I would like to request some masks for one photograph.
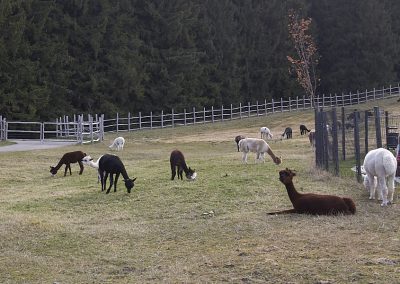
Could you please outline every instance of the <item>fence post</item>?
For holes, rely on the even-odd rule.
[[[139,114],[139,129],[142,129],[142,116],[140,111]]]
[[[193,107],[193,125],[197,124],[196,123],[196,114],[195,107]]]
[[[339,176],[339,163],[338,144],[338,130],[337,113],[336,108],[333,108],[332,111],[332,117],[333,121],[332,128],[333,139],[332,144],[332,156],[334,163],[334,172],[335,176]]]
[[[150,115],[150,129],[154,128],[153,127],[153,113],[151,110]]]
[[[291,97],[289,97],[289,112],[291,112]]]
[[[281,113],[285,112],[284,111],[283,108],[283,99],[281,96],[281,102],[280,100],[281,108]]]
[[[131,130],[130,128],[131,122],[131,114],[132,113],[128,112],[128,132],[132,131]],[[97,118],[96,119],[97,121]]]
[[[100,138],[102,142],[104,139],[104,114],[101,114],[100,117]]]
[[[360,97],[359,90],[357,90],[357,104],[360,104]]]
[[[203,122],[205,125],[206,121],[206,109],[207,108],[203,107]]]
[[[92,144],[94,140],[93,129],[93,117],[91,114],[89,117],[89,122],[90,138]]]
[[[376,90],[374,87],[373,92],[373,99],[375,102],[376,98]]]
[[[265,98],[264,102],[265,116],[267,116],[267,102]]]
[[[346,141],[345,137],[346,133],[345,129],[345,110],[343,105],[341,108],[341,114],[342,132],[342,159],[345,160],[346,160]]]
[[[242,119],[242,105],[240,102],[239,107],[239,111],[240,119]]]
[[[171,118],[172,122],[170,123],[172,123],[172,127],[174,127],[174,109],[172,109],[171,112]]]
[[[365,137],[364,141],[365,141],[364,145],[365,149],[365,156],[368,152],[368,135],[369,137],[368,130],[368,115],[369,111],[367,109],[364,113],[364,125],[365,133]]]
[[[230,120],[234,119],[233,118],[233,107],[231,103],[230,108]]]
[[[275,111],[275,105],[273,97],[272,99],[272,113],[276,112]]]
[[[250,102],[248,102],[248,117],[252,116],[251,115],[251,109]]]
[[[42,123],[44,122],[40,123],[40,140],[43,144],[44,140],[44,123]]]
[[[185,127],[187,124],[187,120],[186,109],[184,109],[184,123]]]
[[[354,139],[355,151],[356,161],[357,181],[360,182],[361,182],[361,165],[360,146],[359,126],[359,113],[360,112],[356,111],[354,113]]]
[[[116,116],[116,131],[118,134],[119,130],[119,114],[117,111]]]
[[[212,123],[214,123],[214,108],[212,105],[211,110]]]
[[[221,121],[224,121],[224,113],[223,115],[224,108],[222,104],[221,109]]]
[[[259,115],[259,108],[258,99],[256,102],[256,112],[258,118]]]
[[[381,125],[380,120],[381,122],[380,113],[379,107],[375,106],[374,108],[375,122],[376,136],[377,148],[381,148],[382,146]]]
[[[161,128],[164,128],[164,114],[162,109],[161,114],[161,119],[160,117],[161,121]]]

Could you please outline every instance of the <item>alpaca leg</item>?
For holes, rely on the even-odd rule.
[[[394,175],[392,175],[387,178],[388,195],[387,201],[388,199],[388,204],[392,204],[393,200],[394,190],[395,190],[394,181]]]
[[[374,180],[374,176],[367,174],[367,176],[368,182],[364,185],[366,185],[366,189],[368,190],[370,194],[369,198],[370,200],[375,199],[375,191]]]
[[[79,175],[81,175],[83,173],[84,167],[81,161],[78,161],[79,167],[80,165],[80,170]]]
[[[106,188],[107,181],[109,173],[107,172],[105,172],[105,174],[103,182],[102,190],[103,192]]]
[[[176,170],[175,166],[172,166],[171,164],[171,174],[172,172],[171,180],[175,180],[174,179],[176,175]]]
[[[108,190],[107,188],[106,194],[108,194],[109,193],[111,189],[113,184],[114,184],[113,175],[114,174],[110,174],[110,184]]]
[[[114,192],[116,192],[116,189],[117,183],[120,173],[116,173],[115,179],[114,182]]]
[[[178,170],[178,179],[181,178],[179,179],[183,180],[183,168],[179,167]]]
[[[248,153],[247,152],[243,152],[242,161],[242,162],[247,164],[247,157]]]
[[[387,201],[388,189],[386,185],[386,178],[384,177],[379,176],[378,178],[377,176],[377,191],[378,189],[381,193],[382,201],[381,206],[387,206]]]

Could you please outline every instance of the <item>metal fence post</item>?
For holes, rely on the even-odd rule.
[[[380,113],[379,107],[375,106],[374,108],[375,122],[376,136],[377,148],[381,148],[382,146],[382,140],[381,129],[381,125],[380,120],[381,122]]]

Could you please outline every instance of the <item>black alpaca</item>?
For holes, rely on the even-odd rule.
[[[353,214],[355,214],[356,208],[352,199],[344,197],[340,197],[332,195],[323,195],[308,193],[303,194],[296,191],[292,179],[296,174],[288,168],[284,170],[279,171],[279,179],[286,187],[289,198],[292,203],[294,208],[277,212],[268,213],[269,215],[293,213],[305,214],[322,215]]]
[[[310,130],[304,125],[300,125],[300,131],[301,135],[303,135],[308,134],[306,133],[312,131]]]
[[[71,175],[72,175],[71,171],[71,167],[70,164],[73,163],[78,163],[80,167],[80,171],[79,174],[81,175],[84,169],[84,167],[81,161],[86,155],[87,154],[80,151],[76,151],[72,152],[68,152],[63,155],[58,164],[54,167],[55,166],[50,166],[50,172],[52,176],[56,175],[60,167],[64,164],[66,165],[65,168],[64,176],[66,176],[67,170],[69,169],[70,176]]]
[[[291,139],[292,137],[292,128],[288,127],[286,129],[285,127],[284,134],[283,132],[282,137],[285,137],[285,134],[287,139]]]
[[[182,174],[184,170],[187,179],[194,179],[196,176],[195,170],[187,167],[184,156],[182,152],[178,150],[175,150],[171,152],[170,159],[171,172],[172,172],[171,180],[175,180],[174,179],[176,175],[176,172],[178,172],[178,180],[179,178],[183,180]]]
[[[237,149],[239,153],[239,141],[243,139],[245,139],[245,137],[241,135],[239,135],[235,137],[235,141],[237,145]]]
[[[125,167],[119,157],[115,155],[105,154],[99,159],[98,164],[98,171],[100,178],[102,191],[104,191],[106,187],[106,184],[109,173],[110,175],[110,184],[108,189],[106,192],[107,195],[111,189],[114,183],[114,192],[116,192],[116,188],[118,179],[120,174],[122,174],[128,192],[129,194],[134,186],[134,182],[137,178],[130,179],[126,171]],[[115,182],[113,176],[115,173]]]

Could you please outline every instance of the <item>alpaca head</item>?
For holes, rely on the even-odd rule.
[[[189,180],[195,180],[197,176],[197,174],[194,169],[191,169],[190,166],[186,175],[186,178]]]
[[[126,188],[127,188],[128,193],[130,193],[132,188],[134,187],[134,181],[137,179],[135,178],[133,179],[126,179],[124,180]]]
[[[279,173],[279,180],[284,184],[286,184],[292,182],[293,177],[296,176],[296,173],[293,171],[287,168],[285,170],[281,170]]]
[[[273,160],[273,162],[277,165],[281,164],[282,162],[282,158],[280,157],[275,157]]]
[[[89,155],[86,156],[81,160],[83,164],[88,165],[90,165],[90,162],[94,161],[93,160],[93,158]]]
[[[53,166],[50,166],[50,172],[52,176],[55,176],[56,175],[58,170]]]

